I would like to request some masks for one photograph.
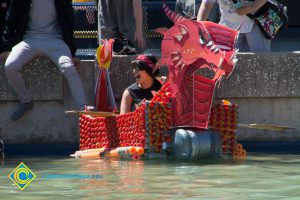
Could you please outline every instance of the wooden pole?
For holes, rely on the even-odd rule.
[[[109,112],[92,111],[84,111],[72,110],[70,111],[65,111],[65,114],[70,114],[83,115],[87,115],[101,117],[111,117],[119,115],[117,113]]]
[[[255,124],[238,124],[239,127],[253,128],[256,129],[271,130],[278,131],[283,131],[292,129],[296,129],[293,127],[281,126],[275,125],[263,124],[259,124],[253,123]]]

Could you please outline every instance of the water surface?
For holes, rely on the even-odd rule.
[[[41,199],[70,199],[74,200],[79,199],[188,199],[221,199],[225,200],[240,199],[300,199],[300,155],[250,153],[246,162],[236,162],[220,160],[193,162],[140,161],[129,161],[86,159],[75,159],[64,156],[48,157],[21,157],[7,158],[2,162],[0,172],[0,199],[24,199],[28,200]],[[20,162],[24,162],[37,176],[23,191],[16,187],[7,176]],[[67,177],[54,179],[46,179],[44,174],[63,174],[70,175],[74,174],[91,175],[101,174],[103,177],[99,179],[72,179]]]

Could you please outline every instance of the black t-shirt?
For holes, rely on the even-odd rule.
[[[150,100],[154,97],[153,96],[151,91],[158,91],[161,89],[162,85],[156,78],[152,79],[154,80],[153,83],[151,87],[146,89],[140,88],[137,83],[135,83],[128,87],[127,89],[129,92],[129,93],[133,99],[132,107],[136,104],[140,104],[144,99],[149,100]],[[132,110],[134,110],[133,108]]]

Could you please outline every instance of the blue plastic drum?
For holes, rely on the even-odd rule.
[[[196,160],[206,158],[219,158],[221,155],[221,138],[219,134],[209,130],[199,131],[178,129],[174,131],[173,146],[173,155],[174,159],[189,159]]]

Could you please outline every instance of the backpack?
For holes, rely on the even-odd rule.
[[[276,0],[269,0],[254,14],[247,14],[247,16],[253,20],[255,22],[262,32],[267,39],[272,39],[282,30],[287,28],[288,26],[288,21],[287,10],[286,6],[284,6]],[[236,0],[232,0],[235,4],[239,4],[240,3]]]

